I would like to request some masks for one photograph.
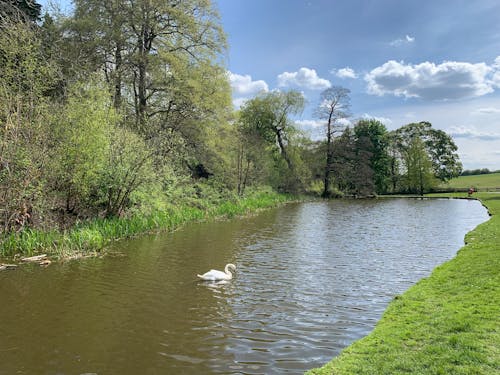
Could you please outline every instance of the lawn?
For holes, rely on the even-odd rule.
[[[310,370],[309,375],[345,374],[500,374],[500,193],[477,193],[476,195],[488,208],[492,218],[467,234],[465,246],[460,250],[455,258],[436,268],[430,277],[423,279],[402,295],[393,300],[371,334],[349,346],[337,357],[320,369]]]
[[[500,173],[494,173],[490,174],[477,175],[465,176],[461,176],[457,178],[451,180],[447,183],[440,185],[441,188],[466,189],[472,186],[481,191],[493,190],[497,187],[500,192]]]

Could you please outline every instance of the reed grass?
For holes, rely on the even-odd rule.
[[[166,210],[143,214],[137,213],[123,218],[99,218],[80,223],[65,231],[45,231],[28,229],[18,233],[11,233],[0,239],[0,257],[10,257],[18,255],[31,256],[40,253],[45,253],[62,258],[74,256],[78,254],[82,255],[100,251],[112,241],[154,231],[165,231],[172,230],[189,222],[201,221],[216,218],[229,218],[250,213],[265,208],[271,208],[298,198],[294,196],[265,191],[254,193],[244,198],[239,198],[217,204],[202,202],[196,207],[186,205],[180,206],[173,206]]]

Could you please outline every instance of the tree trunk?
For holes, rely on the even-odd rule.
[[[115,109],[119,109],[121,107],[122,97],[121,93],[122,79],[122,72],[121,74],[122,65],[121,44],[117,42],[115,53],[115,65],[114,88],[114,93],[113,104]]]
[[[154,36],[150,34],[147,20],[144,20],[145,24],[142,25],[138,41],[138,49],[137,78],[136,107],[137,105],[136,111],[138,118],[138,122],[142,127],[145,123],[147,118],[147,103],[148,99],[147,94],[147,82],[148,56],[151,50],[153,40]]]
[[[285,160],[290,171],[294,172],[294,168],[292,163],[286,151],[286,148],[283,141],[282,135],[282,131],[279,127],[276,131],[276,134],[279,147],[280,147],[280,151],[282,155]]]
[[[138,86],[137,94],[138,96],[137,101],[138,105],[137,112],[139,122],[142,126],[145,123],[146,117],[147,102],[146,91],[146,64],[141,60],[138,67],[138,83],[137,88]]]
[[[331,143],[326,146],[328,147],[327,154],[325,169],[324,184],[324,190],[322,195],[325,199],[331,196],[330,185],[330,177],[333,160],[333,153],[331,149]]]
[[[333,162],[332,127],[332,119],[333,111],[331,111],[328,119],[327,128],[327,153],[325,169],[324,182],[324,190],[321,197],[327,198],[331,196],[330,187],[330,178],[331,170]]]
[[[241,193],[241,195],[243,195],[246,188],[250,166],[250,161],[251,160],[247,159],[247,163],[246,168],[244,174],[243,183]]]
[[[242,190],[243,170],[243,146],[241,145],[238,150],[237,167],[237,175],[238,179],[237,190],[238,196],[242,196]]]

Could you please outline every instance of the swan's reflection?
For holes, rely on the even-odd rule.
[[[208,288],[216,290],[219,289],[224,288],[225,286],[230,284],[230,281],[226,280],[220,280],[218,281],[211,281],[207,282],[207,281],[200,283],[203,285],[207,287]]]

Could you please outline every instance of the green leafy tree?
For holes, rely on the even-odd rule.
[[[7,19],[16,22],[22,21],[26,21],[35,22],[40,20],[41,10],[41,5],[33,0],[4,0],[0,2],[0,18]]]
[[[406,169],[406,173],[404,177],[405,187],[408,192],[415,193],[422,195],[436,185],[435,182],[436,180],[433,174],[432,166],[432,162],[428,154],[424,142],[418,137],[413,137],[404,154]]]
[[[389,132],[387,135],[388,144],[387,151],[389,159],[389,172],[390,188],[389,190],[393,193],[397,191],[400,186],[401,178],[402,161],[401,159],[400,148],[398,147],[397,136],[395,132]]]
[[[225,36],[220,25],[218,14],[210,1],[202,0],[177,1],[142,0],[130,2],[117,1],[75,0],[75,16],[66,25],[67,44],[73,64],[68,70],[70,76],[85,77],[89,71],[103,72],[113,95],[113,106],[126,113],[127,118],[136,120],[127,122],[136,133],[142,136],[150,148],[155,150],[155,167],[160,168],[174,154],[182,158],[184,166],[191,169],[201,167],[208,169],[216,168],[217,153],[213,147],[212,137],[219,124],[224,124],[231,105],[230,88],[221,57],[226,47]]]
[[[369,161],[369,165],[373,174],[373,184],[377,193],[383,193],[387,192],[388,188],[390,172],[390,158],[388,154],[388,143],[387,130],[384,124],[377,120],[373,119],[364,119],[357,122],[353,130],[357,139],[357,148],[359,152],[363,151],[370,154]]]
[[[106,216],[120,216],[131,204],[131,197],[140,187],[146,191],[150,186],[162,180],[162,168],[155,170],[154,163],[156,152],[147,145],[143,138],[125,126],[125,119],[114,108],[105,84],[96,79],[84,84],[76,84],[71,87],[67,101],[62,108],[60,118],[54,131],[56,146],[53,150],[53,158],[55,162],[52,185],[55,191],[64,194],[64,205],[66,212],[85,217],[102,213]]]
[[[40,43],[31,25],[4,19],[0,21],[0,220],[1,230],[21,230],[36,220],[44,209],[42,196],[45,192],[45,174],[49,160],[47,156],[50,137],[51,107],[43,93],[51,88],[57,71],[51,63],[42,55]]]
[[[432,164],[432,169],[435,177],[442,181],[446,181],[451,178],[459,176],[462,170],[462,166],[457,153],[457,147],[450,136],[441,130],[434,129],[429,122],[420,122],[406,125],[396,130],[393,138],[396,143],[396,147],[400,150],[406,150],[413,142],[416,137],[421,139]]]
[[[335,138],[333,146],[335,150],[332,161],[332,167],[336,190],[342,194],[352,194],[355,189],[354,183],[356,171],[356,152],[355,137],[351,127],[346,127],[341,135]]]
[[[150,188],[162,177],[159,172],[155,172],[153,162],[154,158],[152,153],[142,138],[127,128],[116,125],[109,139],[110,143],[106,153],[105,168],[102,169],[99,178],[99,190],[104,200],[105,210],[105,216],[109,217],[122,215],[131,204],[131,198],[133,194],[141,188],[147,191]]]
[[[78,214],[81,209],[89,205],[94,207],[96,203],[92,196],[97,188],[97,182],[106,166],[106,156],[109,152],[110,142],[110,134],[118,118],[116,112],[110,107],[108,90],[92,80],[89,84],[76,84],[70,90],[67,102],[62,109],[60,118],[54,131],[57,143],[53,151],[56,165],[53,175],[55,190],[63,192],[66,212]]]
[[[174,115],[183,117],[192,111],[193,98],[198,91],[188,91],[198,85],[205,86],[204,95],[209,98],[210,91],[220,87],[218,79],[227,82],[225,75],[220,74],[219,58],[225,49],[225,36],[219,24],[219,16],[210,2],[205,0],[188,0],[184,1],[172,0],[143,0],[128,2],[113,0],[104,2],[95,0],[75,0],[75,16],[69,25],[70,33],[70,40],[73,44],[74,61],[80,61],[80,56],[89,62],[87,69],[102,70],[113,88],[115,108],[120,106],[124,98],[133,107],[138,126],[144,127],[152,117],[160,116],[169,120]],[[207,78],[206,74],[211,70],[216,73]],[[184,88],[181,96],[178,88]],[[195,77],[200,78],[194,85]]]
[[[278,146],[279,151],[290,170],[293,170],[293,165],[287,149],[289,138],[296,130],[289,116],[301,113],[305,104],[303,95],[296,91],[289,91],[287,92],[271,92],[259,95],[245,103],[241,110],[241,119],[247,131],[256,133],[265,141],[269,144]]]
[[[304,98],[301,93],[294,91],[286,92],[272,92],[261,94],[245,103],[241,109],[240,118],[243,132],[247,134],[251,137],[257,136],[266,145],[277,152],[280,157],[275,160],[279,163],[281,159],[285,164],[291,176],[290,178],[293,182],[288,182],[285,188],[298,189],[301,184],[299,177],[296,172],[297,165],[293,162],[296,155],[292,151],[292,146],[291,141],[294,135],[297,131],[293,122],[290,117],[302,112],[304,105]]]
[[[261,140],[257,133],[248,131],[243,123],[237,122],[236,134],[235,139],[237,140],[236,145],[236,165],[234,169],[236,170],[236,188],[238,195],[242,196],[248,186],[265,181],[269,174],[269,155],[267,151],[268,146]]]

